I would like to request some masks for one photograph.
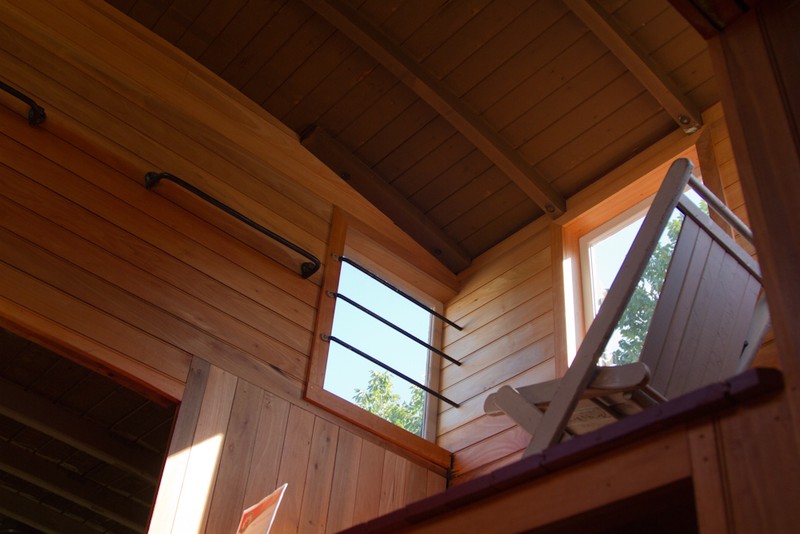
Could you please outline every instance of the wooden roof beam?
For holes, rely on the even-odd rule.
[[[162,464],[162,458],[150,451],[127,443],[115,437],[108,431],[30,392],[7,380],[0,379],[0,414],[52,437],[105,462],[132,474],[152,484],[157,484]]]
[[[644,86],[686,134],[691,134],[697,131],[702,124],[701,113],[678,88],[661,66],[651,59],[619,24],[614,18],[593,0],[562,0],[570,9],[609,49]]]
[[[374,58],[397,77],[468,139],[482,152],[527,195],[548,214],[553,217],[561,215],[566,209],[565,199],[551,186],[547,179],[525,160],[478,115],[423,67],[415,62],[355,10],[338,0],[303,0],[306,4]]]
[[[388,216],[393,222],[438,259],[444,265],[454,273],[460,272],[470,265],[471,259],[465,250],[431,221],[427,217],[424,213],[402,196],[397,190],[387,183],[347,148],[321,128],[315,127],[301,135],[301,142],[308,150],[340,176],[369,201]]]
[[[0,470],[8,473],[95,512],[135,531],[143,532],[146,528],[150,510],[139,503],[107,489],[87,479],[82,479],[55,464],[21,448],[7,443],[0,443]]]

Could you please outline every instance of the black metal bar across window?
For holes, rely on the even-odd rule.
[[[338,256],[339,261],[350,265],[408,300],[426,311],[432,315],[438,318],[460,331],[464,329],[463,328],[424,304],[410,295],[395,287],[375,274],[345,256]]]
[[[321,266],[320,260],[310,253],[284,238],[259,224],[237,211],[180,178],[169,173],[165,172],[158,173],[154,172],[148,172],[145,176],[145,184],[148,189],[152,189],[163,179],[169,180],[186,189],[225,212],[309,260],[301,264],[300,273],[303,278],[307,278],[314,274]]]
[[[328,295],[335,298],[339,298],[389,327],[402,334],[431,351],[453,363],[460,366],[461,362],[451,357],[439,349],[433,346],[410,333],[381,316],[346,296],[337,292],[327,291]]]
[[[25,103],[30,107],[28,114],[28,123],[32,126],[36,126],[42,123],[46,118],[45,110],[32,99],[26,95],[14,88],[1,81],[0,82],[0,89],[1,89]]]
[[[430,388],[424,385],[410,377],[368,354],[334,336],[322,334],[322,340],[334,342],[344,347],[358,355],[377,365],[419,388],[456,408],[460,408],[460,405]]]

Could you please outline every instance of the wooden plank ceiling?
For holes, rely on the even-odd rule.
[[[0,328],[0,532],[30,533],[39,532],[145,532],[171,431],[175,406],[154,403],[102,376]]]
[[[108,0],[113,5],[208,67],[293,129],[308,148],[456,273],[465,268],[472,259],[536,218],[561,214],[569,197],[678,127],[690,133],[699,126],[700,112],[719,99],[704,41],[665,0],[162,0]]]

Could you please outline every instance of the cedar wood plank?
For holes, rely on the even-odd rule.
[[[183,450],[188,456],[182,488],[175,507],[175,519],[171,527],[175,532],[204,531],[208,516],[211,493],[218,469],[226,429],[229,420],[238,377],[211,365],[191,445]]]
[[[244,498],[249,476],[243,476],[242,466],[250,466],[255,449],[263,445],[255,441],[257,434],[263,395],[263,390],[242,379],[238,379],[229,421],[225,432],[224,443],[219,462],[219,468],[211,496],[208,521],[206,527],[206,532],[232,532],[237,528],[241,514],[245,507]]]

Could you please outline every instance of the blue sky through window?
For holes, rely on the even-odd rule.
[[[336,307],[331,334],[422,383],[426,383],[428,352],[426,348],[364,313],[339,298]],[[346,263],[342,263],[338,292],[385,318],[423,341],[429,341],[431,317],[428,312]],[[352,402],[356,388],[365,389],[369,380],[370,370],[379,371],[383,369],[336,343],[330,343],[324,386],[326,390]],[[394,388],[404,402],[409,400],[413,386],[391,374]]]

